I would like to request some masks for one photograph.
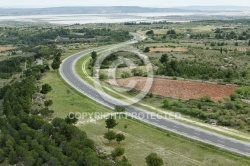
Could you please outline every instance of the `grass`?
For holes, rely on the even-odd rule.
[[[88,113],[97,112],[110,112],[110,110],[97,103],[86,97],[78,93],[74,90],[65,84],[62,79],[58,76],[57,72],[53,71],[49,72],[47,72],[43,77],[40,83],[42,84],[47,83],[52,86],[52,91],[46,95],[46,99],[51,99],[53,100],[53,104],[50,108],[56,112],[52,115],[55,117],[64,118],[68,115],[69,112],[90,112]]]
[[[162,131],[150,126],[136,121],[131,119],[117,119],[118,124],[115,128],[115,132],[119,132],[123,133],[126,137],[125,141],[120,144],[114,141],[109,145],[107,140],[103,138],[104,133],[107,132],[104,120],[99,121],[94,123],[87,123],[79,127],[87,132],[87,133],[96,143],[98,148],[102,149],[109,153],[116,147],[121,147],[125,148],[125,155],[128,159],[130,163],[136,166],[141,166],[145,165],[145,157],[149,154],[153,152],[159,154],[164,161],[165,165],[185,166],[218,165],[222,166],[233,165],[242,166],[250,164],[250,160],[244,157],[240,157],[217,149],[213,147],[192,141],[165,131]],[[124,125],[128,125],[128,128],[124,129]]]

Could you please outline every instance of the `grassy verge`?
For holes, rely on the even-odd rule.
[[[47,72],[43,77],[41,81],[41,84],[47,83],[52,86],[52,91],[48,94],[46,96],[47,99],[51,99],[53,100],[53,104],[50,108],[55,111],[54,115],[52,116],[56,117],[65,118],[68,114],[70,112],[91,112],[89,113],[96,112],[110,112],[110,110],[97,103],[86,97],[78,93],[73,89],[65,84],[58,74],[57,72],[51,71],[52,72]]]
[[[122,132],[126,137],[125,141],[120,144],[120,145],[114,141],[109,145],[107,140],[103,138],[104,133],[107,131],[104,120],[99,121],[94,123],[88,123],[79,127],[84,130],[85,130],[90,137],[94,139],[97,144],[97,148],[103,149],[107,152],[111,152],[114,148],[120,146],[125,148],[125,155],[128,159],[133,165],[145,165],[145,158],[149,153],[156,152],[163,158],[165,165],[185,166],[188,165],[192,166],[211,165],[221,165],[219,166],[236,165],[238,166],[243,165],[249,165],[250,161],[248,158],[236,156],[236,155],[228,153],[210,146],[199,143],[176,135],[165,131],[162,131],[153,127],[137,121],[129,119],[117,119],[118,125],[115,129],[115,132]],[[128,126],[125,130],[124,125]]]

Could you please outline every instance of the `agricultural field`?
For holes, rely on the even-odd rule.
[[[213,101],[223,101],[225,97],[229,96],[234,93],[237,87],[236,86],[224,85],[220,85],[211,83],[197,82],[178,80],[173,80],[158,78],[154,78],[154,81],[151,89],[150,92],[155,95],[158,95],[172,98],[186,100],[195,99],[199,99],[205,96],[210,96]],[[146,77],[133,77],[129,78],[112,80],[107,80],[108,83],[112,85],[116,85],[117,82],[119,86],[129,88],[134,88],[138,90],[142,90],[146,83],[147,79]],[[136,86],[134,87],[129,87],[131,81],[136,82],[137,82]]]

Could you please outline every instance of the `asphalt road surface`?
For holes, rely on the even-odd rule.
[[[183,136],[205,143],[236,153],[246,156],[250,157],[250,143],[238,140],[221,135],[199,128],[188,125],[177,121],[172,119],[168,119],[140,108],[130,105],[126,106],[126,113],[136,119],[165,130],[170,131]],[[68,84],[81,93],[86,96],[103,105],[113,109],[115,105],[123,105],[124,102],[108,95],[101,91],[96,89],[90,85],[85,81],[78,76],[75,71],[75,64],[81,57],[85,56],[94,51],[98,51],[107,49],[111,49],[114,47],[120,47],[134,43],[141,39],[141,36],[134,34],[134,39],[126,42],[114,45],[100,47],[92,49],[87,50],[73,55],[69,57],[63,61],[60,67],[60,74],[62,77]]]

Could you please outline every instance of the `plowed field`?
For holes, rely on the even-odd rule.
[[[216,101],[223,100],[224,97],[234,93],[237,87],[236,86],[226,85],[221,85],[210,83],[196,82],[190,81],[176,80],[172,80],[159,78],[155,78],[151,89],[151,93],[158,95],[186,100],[193,99],[198,99],[205,96],[210,96],[212,100]],[[108,80],[107,82],[112,85],[116,85],[116,81],[117,82],[119,86],[124,87],[132,88],[134,87],[129,87],[129,82],[132,81],[136,81],[137,83],[135,87],[134,88],[138,90],[142,90],[146,82],[147,78],[143,77],[134,77],[130,78],[113,80]]]

